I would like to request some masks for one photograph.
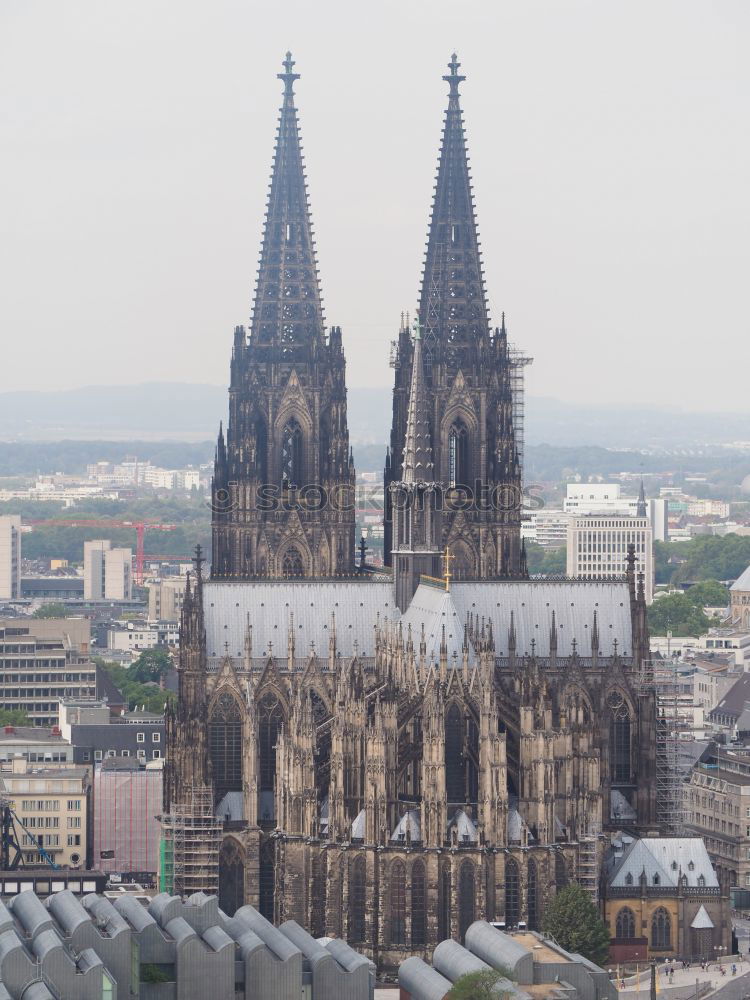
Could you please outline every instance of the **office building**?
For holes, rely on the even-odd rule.
[[[161,760],[164,754],[165,736],[164,716],[142,710],[127,711],[113,716],[110,701],[82,700],[70,699],[61,702],[59,728],[63,738],[71,743],[74,749],[74,761],[81,764],[94,764],[110,758],[130,758],[141,764]]]
[[[19,710],[25,713],[35,726],[57,726],[59,701],[64,698],[96,698],[98,682],[96,665],[89,659],[90,623],[85,619],[0,619],[0,708],[11,711]]]
[[[0,600],[17,600],[21,595],[21,517],[16,515],[0,516]]]
[[[59,865],[69,867],[87,867],[87,825],[89,785],[88,771],[84,768],[36,768],[22,757],[16,757],[0,771],[0,790],[25,829],[20,832],[24,865],[41,865],[47,861],[39,846]]]
[[[100,600],[123,601],[132,599],[132,550],[128,548],[113,548],[109,539],[100,539],[84,542],[84,600]]]
[[[156,581],[148,584],[148,616],[150,621],[170,621],[179,622],[185,588],[186,576],[180,576]]]
[[[567,576],[589,579],[623,577],[627,571],[629,546],[634,545],[639,568],[644,574],[644,581],[646,602],[650,604],[653,600],[654,574],[652,529],[647,517],[641,516],[586,514],[572,517],[568,525],[567,546]]]

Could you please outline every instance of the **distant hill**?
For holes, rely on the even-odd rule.
[[[0,393],[0,441],[108,440],[113,441],[201,441],[214,440],[220,419],[226,420],[227,388],[205,384],[154,382],[128,386],[89,386],[69,391]],[[565,447],[594,446],[612,449],[695,453],[713,445],[750,439],[750,419],[744,414],[704,414],[653,407],[648,409],[618,405],[605,407],[568,403],[553,399],[529,397],[525,407],[525,435],[527,445],[546,444]],[[391,393],[390,388],[351,388],[348,395],[350,437],[354,446],[376,446],[383,451],[390,435]]]

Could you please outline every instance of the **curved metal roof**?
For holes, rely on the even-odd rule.
[[[413,1000],[443,1000],[452,987],[452,983],[420,958],[413,955],[400,964],[398,974],[399,986],[409,994]]]
[[[462,976],[474,972],[490,969],[487,963],[454,940],[448,939],[438,944],[434,951],[432,961],[433,966],[436,970],[454,983]]]
[[[480,920],[471,924],[465,933],[465,941],[468,948],[477,956],[494,968],[501,966],[514,971],[519,963],[526,959],[531,960],[532,956],[530,951],[513,937],[494,928],[486,921]]]

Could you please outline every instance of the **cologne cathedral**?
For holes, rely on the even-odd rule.
[[[455,55],[448,66],[448,96],[416,323],[401,323],[394,354],[393,420],[384,476],[387,494],[385,568],[374,569],[355,553],[354,462],[348,439],[344,349],[341,329],[325,327],[294,91],[294,64],[288,54],[280,78],[283,92],[251,324],[234,330],[228,426],[219,431],[214,467],[211,572],[204,575],[200,557],[186,592],[182,616],[177,706],[168,714],[165,811],[186,808],[199,789],[209,795],[221,827],[217,880],[222,908],[230,914],[249,901],[275,922],[294,918],[316,936],[341,936],[387,970],[412,953],[428,955],[444,937],[460,939],[475,918],[536,929],[554,892],[574,879],[596,893],[603,832],[610,828],[655,829],[656,709],[647,676],[648,644],[643,580],[632,549],[626,577],[596,580],[529,578],[521,536],[521,464],[514,426],[513,388],[506,324],[492,329],[488,313],[459,91],[462,80]]]

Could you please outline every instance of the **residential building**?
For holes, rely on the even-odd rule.
[[[23,758],[18,756],[0,770],[0,790],[25,829],[22,833],[20,845],[24,858],[24,863],[32,866],[46,863],[46,859],[39,849],[40,845],[58,865],[69,867],[84,867],[87,861],[87,832],[88,802],[90,785],[87,768],[36,768]]]
[[[95,698],[99,684],[96,665],[89,659],[90,624],[86,619],[0,619],[0,709],[24,711],[36,726],[55,726],[58,722],[58,707],[60,700],[66,697]]]
[[[179,621],[185,588],[186,576],[161,579],[148,584],[148,616],[151,621]]]
[[[750,629],[750,566],[745,570],[730,588],[730,624],[743,628]]]
[[[525,512],[521,527],[521,534],[523,539],[534,542],[545,548],[561,548],[566,546],[568,526],[571,516],[558,509],[550,508],[541,508],[543,509]]]
[[[5,515],[0,517],[0,600],[15,600],[21,597],[21,517],[16,515]]]
[[[198,1000],[242,997],[258,1000],[305,997],[311,1000],[373,1000],[374,976],[371,962],[339,940],[316,941],[291,919],[276,928],[248,905],[231,919],[219,910],[216,897],[197,894],[185,899],[160,893],[145,906],[129,892],[113,899],[91,892],[79,900],[73,891],[55,892],[43,901],[34,891],[25,891],[6,900],[0,962],[0,993],[8,1000],[60,997],[76,1000],[140,997]],[[93,877],[83,883],[93,888],[100,881]]]
[[[130,622],[114,623],[107,631],[107,648],[113,650],[135,652],[158,647],[177,649],[179,641],[179,627],[177,621],[152,621],[146,622],[128,621]]]
[[[750,888],[750,753],[740,748],[727,748],[712,742],[694,766],[686,789],[685,812],[685,829],[703,839],[719,878],[729,885]]]
[[[76,763],[92,765],[110,758],[130,758],[142,764],[163,759],[165,740],[164,715],[140,710],[113,715],[108,701],[78,700],[71,699],[63,701],[60,707],[60,730],[63,738],[74,747],[74,759]]]
[[[123,601],[132,599],[132,550],[128,548],[112,548],[111,541],[106,538],[84,542],[84,600],[104,600]]]
[[[527,1000],[532,996],[549,1000],[617,1000],[617,987],[606,971],[580,955],[567,952],[551,938],[532,931],[503,932],[483,919],[468,926],[462,945],[455,939],[442,940],[435,948],[429,964],[415,954],[401,963],[398,973],[401,1000],[444,1000],[461,976],[490,968],[507,970],[513,979],[502,979],[497,988],[497,996]]]
[[[721,949],[726,955],[730,952],[732,928],[728,886],[722,885],[703,842],[699,837],[646,837],[639,839],[620,834],[613,836],[604,864],[603,891],[604,918],[610,933],[610,962],[618,962],[675,958],[697,960],[714,959]]]
[[[715,652],[720,651],[725,654],[729,654],[734,661],[734,665],[744,670],[750,669],[750,622],[748,625],[740,628],[724,627],[711,628],[706,634],[698,638],[697,649]]]
[[[135,757],[117,757],[105,760],[94,768],[93,789],[93,864],[102,871],[124,873],[157,873],[159,868],[160,824],[158,818],[162,811],[163,779],[162,769],[153,765],[143,768]]]
[[[687,509],[687,515],[691,517],[713,517],[724,519],[730,517],[730,504],[724,501],[713,499],[695,499],[691,498],[688,502]]]
[[[708,715],[708,721],[726,731],[730,739],[737,738],[739,721],[750,701],[750,673],[743,671],[715,705]]]
[[[638,516],[586,514],[572,517],[568,525],[567,544],[567,576],[592,579],[624,576],[627,568],[628,547],[634,545],[639,570],[643,572],[646,601],[649,605],[653,599],[654,577],[653,546],[653,532],[647,516]]]
[[[0,732],[0,762],[8,763],[18,756],[33,764],[42,764],[47,768],[72,766],[74,762],[73,748],[68,740],[63,738],[59,727],[21,726],[6,725]]]

